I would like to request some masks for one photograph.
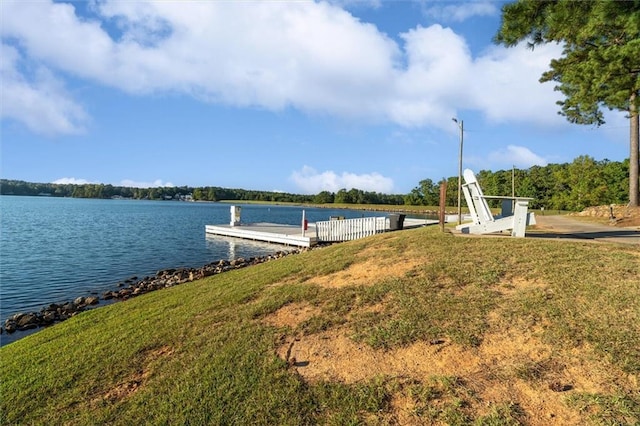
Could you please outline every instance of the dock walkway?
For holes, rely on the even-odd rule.
[[[308,228],[304,233],[301,226],[267,223],[252,223],[235,226],[227,225],[205,225],[205,232],[209,234],[225,236],[290,245],[302,247],[310,247],[317,244],[318,240],[316,236],[315,224],[309,224]]]
[[[351,226],[348,233],[337,237],[334,231],[330,239],[319,237],[319,229],[333,222],[339,224],[349,221],[361,221],[365,227],[373,218],[363,218],[361,219],[348,219],[340,221],[327,221],[308,224],[308,229],[303,231],[302,226],[267,223],[254,223],[235,225],[205,225],[205,232],[209,234],[282,244],[303,247],[311,247],[320,242],[328,242],[345,241],[390,230],[388,218],[382,227],[364,229],[355,235]],[[403,229],[413,228],[438,223],[438,221],[421,219],[405,218]],[[320,232],[324,235],[328,234]]]

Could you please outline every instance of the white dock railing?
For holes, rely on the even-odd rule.
[[[327,242],[336,242],[353,240],[384,232],[389,229],[389,219],[385,217],[367,217],[363,218],[323,221],[316,222],[316,229],[318,241]]]

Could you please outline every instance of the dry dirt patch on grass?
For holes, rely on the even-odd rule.
[[[118,384],[114,387],[96,397],[91,401],[95,404],[105,401],[113,403],[124,399],[130,396],[139,390],[148,377],[149,373],[146,371],[138,371],[124,381]]]
[[[141,389],[151,374],[150,363],[162,357],[170,356],[174,351],[170,346],[163,346],[149,351],[144,355],[143,368],[136,371],[124,380],[107,390],[99,393],[92,400],[92,404],[98,404],[104,402],[108,402],[113,403],[129,397]]]
[[[382,261],[376,258],[370,258],[363,262],[353,264],[344,270],[327,275],[313,278],[306,282],[310,284],[315,284],[325,288],[340,288],[348,286],[365,285],[371,285],[390,277],[402,276],[414,268],[422,264],[420,260],[416,259],[399,262]]]
[[[305,366],[297,369],[298,373],[308,381],[315,382],[324,380],[331,381],[338,381],[350,384],[365,381],[379,375],[391,377],[422,377],[426,375],[448,375],[463,367],[459,363],[464,360],[460,358],[461,352],[457,346],[445,344],[433,345],[421,341],[408,347],[389,351],[376,350],[364,343],[355,342],[341,330],[331,330],[326,332],[302,337],[291,348],[290,355],[300,362],[304,362]],[[285,357],[289,344],[279,347],[277,352],[280,357]],[[436,357],[432,356],[435,352],[440,354]]]
[[[489,410],[499,404],[518,404],[525,414],[527,425],[578,425],[587,421],[586,415],[565,405],[565,398],[573,392],[588,392],[609,393],[614,391],[616,378],[625,376],[594,356],[583,356],[590,348],[580,348],[578,357],[543,343],[539,334],[541,330],[525,330],[510,328],[485,334],[482,344],[476,348],[467,348],[444,339],[431,342],[420,341],[408,346],[386,351],[374,349],[366,344],[357,342],[350,338],[347,330],[337,329],[289,340],[277,349],[277,354],[291,365],[307,382],[336,381],[350,384],[368,381],[379,376],[402,381],[415,381],[426,384],[432,377],[458,377],[474,396],[468,403],[477,415],[486,415]],[[401,392],[393,397],[394,417],[410,425],[416,402]]]
[[[503,295],[507,296],[515,294],[520,291],[541,290],[548,288],[548,285],[544,282],[539,280],[535,280],[527,279],[520,277],[504,277],[501,281],[497,287],[496,286],[496,290]]]
[[[302,303],[292,303],[284,306],[272,314],[265,317],[264,322],[275,327],[284,327],[286,326],[295,329],[298,325],[307,320],[320,313],[320,309],[308,303],[304,302]]]

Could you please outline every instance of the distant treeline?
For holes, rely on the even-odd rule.
[[[526,170],[514,169],[494,172],[482,170],[475,174],[485,195],[496,195],[509,196],[514,191],[516,196],[533,198],[529,205],[533,208],[542,208],[556,210],[580,211],[589,206],[616,204],[627,204],[629,200],[629,160],[618,162],[606,160],[597,161],[588,156],[580,156],[571,163],[557,164],[550,164],[546,166],[534,166]],[[405,203],[415,205],[439,205],[439,184],[427,179],[420,182],[405,198]],[[457,176],[447,178],[447,206],[457,206],[457,192],[458,180]],[[499,201],[494,201],[496,207]]]
[[[158,200],[204,200],[208,201],[231,200],[254,200],[280,202],[310,202],[313,197],[312,195],[299,195],[282,193],[213,187],[201,187],[197,188],[184,186],[178,187],[160,187],[142,188],[118,186],[107,184],[71,184],[37,183],[2,179],[0,183],[0,195],[19,195],[85,198],[120,198]]]
[[[355,189],[347,190],[343,189],[335,193],[324,191],[314,195],[305,195],[276,192],[225,188],[217,187],[165,187],[139,188],[116,186],[108,184],[72,184],[34,183],[22,181],[1,179],[0,184],[0,195],[43,196],[85,198],[120,198],[158,200],[178,200],[211,201],[229,200],[248,201],[309,203],[323,204],[328,203],[367,204],[391,204],[400,205],[404,204],[404,195],[389,195]]]
[[[629,160],[618,162],[606,160],[597,161],[588,156],[580,156],[570,163],[535,166],[525,170],[502,170],[495,172],[482,170],[476,174],[484,193],[488,195],[511,195],[513,187],[517,196],[534,198],[530,205],[534,208],[579,211],[589,206],[609,204],[624,204],[628,203],[629,177]],[[422,180],[408,195],[390,195],[353,189],[342,189],[337,192],[323,191],[315,195],[303,195],[277,192],[211,187],[171,187],[137,188],[97,184],[79,184],[30,183],[22,181],[1,179],[0,184],[0,195],[19,195],[88,198],[129,198],[133,199],[214,201],[227,200],[326,204],[330,203],[351,204],[414,205],[435,206],[439,205],[439,190],[440,182],[436,183],[429,179]],[[457,176],[447,178],[447,206],[457,205]]]

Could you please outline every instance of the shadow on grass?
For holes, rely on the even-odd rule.
[[[547,232],[531,231],[527,232],[526,237],[531,238],[558,239],[576,239],[585,240],[608,239],[613,239],[620,240],[616,242],[635,244],[640,244],[640,231],[630,230],[632,229],[616,229],[609,231],[581,232],[582,231],[554,232]]]

